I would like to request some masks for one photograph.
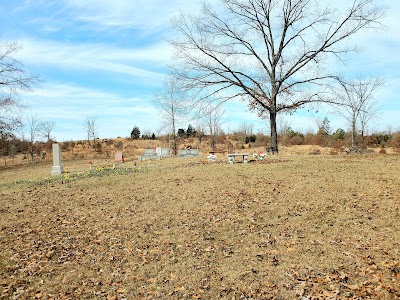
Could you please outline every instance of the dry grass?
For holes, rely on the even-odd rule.
[[[400,171],[397,156],[369,156],[281,155],[264,161],[230,165],[225,162],[199,165],[196,160],[168,159],[146,163],[142,172],[126,175],[87,178],[66,184],[54,183],[42,186],[16,185],[2,185],[0,191],[0,299],[50,298],[65,299],[200,299],[328,299],[398,299],[400,295],[400,210]],[[37,179],[47,176],[51,165],[43,163],[27,170],[26,166],[3,171],[0,178],[2,183],[24,178]],[[65,163],[71,172],[88,170],[87,161]]]

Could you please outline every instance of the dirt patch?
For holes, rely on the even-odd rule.
[[[400,173],[397,156],[281,156],[256,163],[231,165],[227,163],[203,164],[196,160],[170,159],[143,163],[141,172],[82,178],[68,183],[52,182],[40,186],[27,183],[3,186],[0,191],[0,299],[87,299],[91,298],[110,299],[283,299],[396,299],[400,296],[400,210]],[[26,175],[35,183],[51,170],[47,164],[35,166],[34,173],[26,168],[5,170],[2,179]],[[86,172],[89,167],[86,160],[69,165],[70,172]],[[97,165],[106,163],[98,160]]]

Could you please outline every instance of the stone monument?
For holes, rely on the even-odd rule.
[[[193,149],[189,148],[191,149],[179,150],[178,153],[178,157],[185,158],[199,157],[199,149]]]
[[[54,144],[52,145],[53,155],[53,165],[52,170],[50,174],[51,176],[58,175],[64,173],[64,170],[62,164],[61,158],[61,154],[60,145],[58,144]]]
[[[119,163],[123,163],[124,162],[123,153],[120,151],[119,151],[115,153],[115,159],[114,161]]]

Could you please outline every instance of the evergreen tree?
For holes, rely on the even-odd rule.
[[[183,138],[186,137],[186,134],[184,129],[180,128],[179,128],[177,133],[179,137]]]
[[[345,138],[346,133],[343,129],[339,128],[338,128],[335,133],[334,132],[332,136],[334,140],[344,140]]]
[[[321,144],[319,145],[327,146],[328,142],[328,138],[330,135],[331,128],[330,127],[330,122],[328,118],[326,117],[325,117],[319,128],[317,135],[319,136],[320,142]]]
[[[330,122],[328,118],[326,117],[325,117],[319,129],[319,133],[325,135],[330,135],[331,128],[330,127]]]
[[[131,138],[134,139],[139,139],[140,135],[140,131],[138,127],[135,125],[132,130],[131,133]]]
[[[186,132],[187,137],[192,137],[196,136],[196,131],[193,126],[189,124]]]

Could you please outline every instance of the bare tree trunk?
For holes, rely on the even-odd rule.
[[[172,118],[172,122],[173,138],[173,150],[174,156],[177,156],[177,140],[176,135],[175,120],[176,119]]]
[[[34,152],[33,145],[31,142],[31,147],[30,154],[32,163],[34,160]]]
[[[216,140],[215,134],[212,134],[211,137],[211,149],[214,150],[215,150]]]
[[[351,140],[352,148],[355,148],[356,145],[355,144],[356,127],[356,118],[354,114],[353,113],[352,122],[352,131]]]
[[[364,130],[365,130],[363,126],[361,129],[360,135],[361,133],[361,144],[362,142],[361,146],[364,147],[365,146],[365,142],[364,135],[365,134]]]
[[[93,138],[93,147],[95,150],[96,144],[97,129],[96,118],[93,116],[89,117],[87,117],[84,122],[84,126],[87,132],[87,137],[88,145],[90,145],[90,138]]]
[[[272,151],[278,153],[278,142],[277,129],[276,118],[277,120],[277,115],[276,111],[270,111],[270,125],[271,143]]]

